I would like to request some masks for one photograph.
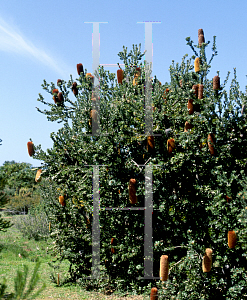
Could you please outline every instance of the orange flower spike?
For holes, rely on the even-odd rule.
[[[77,70],[79,76],[82,72],[84,74],[83,66],[80,62],[80,64],[77,64]]]
[[[122,81],[124,77],[124,72],[120,67],[120,66],[118,67],[121,69],[117,70],[117,79],[119,84],[122,84]]]
[[[233,249],[234,247],[235,249],[236,243],[236,232],[234,231],[228,231],[228,244],[229,248]]]
[[[135,204],[137,203],[136,188],[136,179],[130,179],[129,182],[129,188],[128,186],[129,192],[129,200],[131,204]]]
[[[189,113],[189,115],[192,115],[194,112],[193,99],[189,99],[188,102],[187,106]]]
[[[150,296],[150,300],[158,300],[158,289],[155,287],[154,286],[151,290]]]
[[[34,149],[33,141],[32,143],[31,141],[27,143],[28,152],[29,156],[33,156],[35,152]]]

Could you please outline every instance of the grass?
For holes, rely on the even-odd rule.
[[[0,232],[0,283],[2,283],[4,276],[7,280],[7,288],[6,293],[14,292],[14,281],[18,268],[23,272],[23,266],[27,265],[29,270],[28,275],[28,283],[31,276],[37,260],[38,258],[41,263],[39,271],[40,277],[37,286],[37,291],[45,282],[46,286],[45,290],[35,299],[69,299],[73,300],[78,299],[103,299],[107,300],[114,299],[112,300],[122,299],[143,300],[145,296],[140,296],[120,297],[115,295],[107,296],[101,293],[85,291],[77,285],[65,284],[59,287],[56,282],[52,281],[50,276],[52,273],[57,282],[57,273],[59,273],[60,282],[64,281],[66,277],[66,273],[69,267],[69,262],[63,262],[59,267],[59,269],[55,270],[49,264],[54,259],[54,255],[48,251],[49,242],[51,245],[51,240],[45,241],[40,241],[30,240],[22,236],[19,230],[13,226],[5,232]],[[150,299],[146,295],[145,299]],[[13,217],[7,217],[10,219]]]

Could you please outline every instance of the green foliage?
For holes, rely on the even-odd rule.
[[[93,218],[92,211],[93,201],[92,196],[93,166],[99,165],[100,189],[100,207],[144,207],[145,191],[145,175],[144,164],[152,167],[153,215],[153,253],[154,277],[159,277],[159,264],[161,255],[167,254],[170,262],[169,279],[166,283],[157,282],[156,284],[165,299],[206,299],[238,299],[247,292],[246,269],[246,210],[245,185],[247,174],[247,160],[246,153],[247,141],[246,114],[241,112],[242,106],[246,104],[247,94],[240,91],[235,69],[229,95],[225,89],[229,74],[219,90],[213,90],[213,79],[208,77],[212,60],[217,53],[215,39],[212,48],[213,54],[208,62],[206,55],[206,48],[210,42],[204,43],[199,47],[188,38],[187,42],[196,56],[200,57],[200,72],[195,73],[193,64],[194,56],[186,60],[187,54],[183,58],[181,64],[172,62],[170,69],[171,82],[160,85],[155,77],[152,86],[153,130],[155,137],[155,149],[148,151],[145,130],[145,118],[148,114],[145,108],[145,78],[149,77],[145,71],[146,63],[140,62],[143,55],[136,45],[128,55],[125,48],[118,55],[125,65],[125,76],[122,84],[116,84],[115,74],[111,74],[102,67],[95,75],[100,79],[100,85],[93,90],[99,95],[100,102],[95,104],[92,94],[93,86],[82,73],[77,80],[78,95],[71,101],[69,90],[75,80],[71,77],[67,84],[64,80],[58,87],[64,97],[64,103],[58,105],[45,101],[41,94],[38,100],[49,107],[50,111],[37,109],[47,116],[48,120],[62,122],[64,126],[56,133],[51,133],[53,148],[44,152],[39,144],[33,157],[44,161],[42,191],[46,211],[51,225],[54,248],[61,260],[68,259],[71,265],[70,274],[72,280],[79,280],[82,285],[96,289],[110,284],[112,289],[118,289],[126,292],[131,285],[131,290],[140,293],[155,281],[136,278],[144,275],[144,212],[140,210],[133,211],[101,210],[99,215],[100,225],[100,253],[102,278],[91,284],[87,277],[91,275],[92,257],[92,230]],[[210,273],[203,273],[201,265],[206,247],[213,249],[213,265]],[[98,131],[93,136],[90,115],[91,106],[100,111],[100,136]],[[131,178],[136,178],[138,203],[133,205],[129,204],[128,183]],[[236,248],[228,249],[227,236],[229,230],[236,230],[238,238]],[[208,147],[208,133],[215,134],[215,154],[210,154]],[[203,98],[199,99],[195,96],[193,85],[204,84]],[[167,148],[167,138],[174,138],[176,147],[169,155]],[[141,75],[136,86],[132,82],[137,67],[141,67]],[[48,84],[44,81],[43,87],[50,95],[55,87],[54,83]],[[194,114],[189,114],[187,106],[189,98],[193,100]],[[111,252],[111,237],[116,238],[115,253]],[[193,129],[184,130],[186,120],[193,125]],[[65,196],[65,206],[61,205],[58,200],[60,195]]]
[[[41,201],[38,205],[32,206],[29,210],[28,214],[24,216],[15,216],[13,221],[15,226],[18,228],[23,235],[24,236],[34,240],[47,239],[49,236],[49,224],[47,216],[44,209],[44,202]]]
[[[38,270],[40,266],[40,262],[38,261],[35,266],[31,279],[30,279],[28,287],[26,289],[28,272],[28,268],[25,264],[24,267],[24,271],[17,270],[17,274],[14,280],[15,284],[14,288],[16,292],[6,295],[4,294],[7,287],[6,282],[5,278],[2,284],[0,284],[0,298],[3,299],[11,299],[15,300],[22,299],[34,299],[46,288],[45,284],[37,291],[32,295],[31,295],[33,292],[36,286],[39,279],[39,277]]]

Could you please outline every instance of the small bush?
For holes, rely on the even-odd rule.
[[[14,224],[19,231],[23,234],[23,236],[36,240],[45,239],[49,236],[49,224],[48,219],[44,211],[43,203],[41,201],[40,204],[36,206],[31,207],[28,214],[23,216],[17,215],[19,216],[14,216],[13,220]]]

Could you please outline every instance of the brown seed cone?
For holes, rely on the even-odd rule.
[[[225,198],[227,201],[228,204],[232,199],[230,196],[229,198],[226,194]]]
[[[208,144],[209,150],[211,155],[213,156],[215,155],[215,151],[214,147],[215,143],[215,138],[214,134],[210,133],[208,136],[207,142]]]
[[[137,203],[136,188],[136,180],[134,179],[130,179],[129,182],[129,187],[128,185],[129,193],[129,200],[131,204],[135,204]]]
[[[150,300],[158,300],[158,289],[155,287],[154,286],[151,290],[150,296]]]
[[[41,180],[41,176],[42,170],[40,169],[38,169],[36,175],[35,180],[36,182],[40,182]]]
[[[199,84],[198,91],[198,99],[203,99],[203,93],[204,85],[203,84]]]
[[[59,203],[63,206],[65,206],[65,201],[64,196],[59,196]]]
[[[198,37],[199,48],[200,46],[201,48],[202,43],[206,42],[205,41],[203,33],[202,35],[201,33]]]
[[[200,70],[200,61],[199,57],[197,57],[194,62],[194,70],[195,72],[199,72]]]
[[[235,248],[236,244],[236,235],[235,231],[228,231],[228,244],[229,248]]]
[[[213,253],[212,249],[208,248],[207,248],[205,252],[206,252],[204,258],[203,256],[202,267],[203,272],[210,272],[212,265],[212,251]]]
[[[188,130],[193,128],[193,125],[191,124],[187,121],[186,120],[185,125],[184,132],[188,132]]]
[[[32,143],[31,141],[27,143],[28,152],[29,156],[33,156],[35,152],[34,149],[33,141]]]
[[[175,148],[175,140],[173,139],[168,139],[167,142],[167,149],[169,154],[173,153],[172,152]]]
[[[79,76],[81,73],[84,73],[83,66],[81,63],[79,64],[77,64],[77,70]]]
[[[183,87],[183,83],[182,78],[179,82],[180,84],[181,89]]]
[[[160,259],[160,280],[163,281],[167,281],[168,277],[169,265],[168,256],[166,255],[162,255]]]
[[[117,253],[116,252],[115,248],[111,247],[111,253],[113,254]],[[115,238],[111,238],[111,245],[115,245]]]
[[[124,77],[124,71],[122,69],[118,69],[120,70],[117,70],[117,79],[119,84],[122,84],[122,81]]]
[[[135,75],[133,76],[137,77],[141,76],[141,68],[136,68]]]
[[[58,102],[63,102],[64,100],[62,92],[59,92],[57,96],[58,100]]]
[[[194,90],[194,94],[197,99],[198,97],[198,93],[199,85],[197,84],[195,85],[193,85],[192,88]]]
[[[198,29],[198,38],[200,35],[204,35],[203,29]]]
[[[97,120],[97,111],[95,110],[91,110],[90,113],[90,119],[91,117],[93,121],[96,122]]]
[[[147,139],[147,151],[152,152],[150,151],[154,150],[155,143],[154,138],[154,136],[148,136]]]
[[[74,95],[77,96],[78,94],[78,89],[77,88],[73,88],[73,90],[72,90]]]
[[[189,99],[188,102],[187,106],[189,113],[189,115],[192,115],[194,113],[193,100],[194,99]]]
[[[213,90],[219,90],[220,88],[220,77],[218,76],[214,76],[213,81]]]

